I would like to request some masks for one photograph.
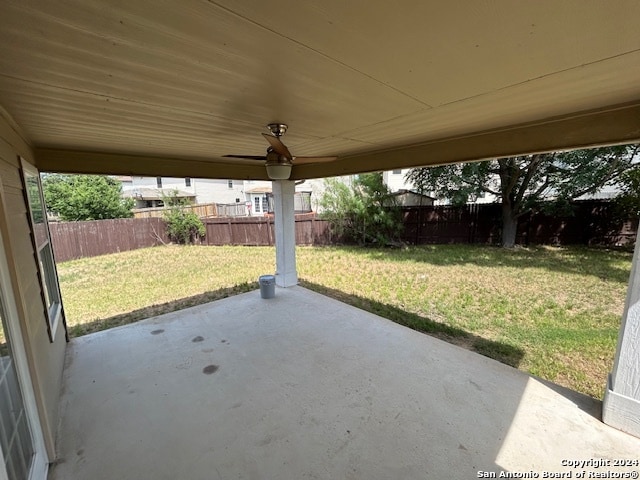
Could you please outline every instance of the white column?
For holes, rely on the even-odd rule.
[[[298,283],[295,252],[295,215],[294,204],[295,182],[287,180],[278,180],[272,182],[272,186],[274,202],[274,211],[275,217],[274,222],[276,254],[276,270],[275,277],[277,286],[286,287],[292,286]]]
[[[607,389],[604,396],[602,416],[604,423],[635,436],[640,437],[640,264],[640,235],[635,248],[626,302],[619,334],[617,349],[613,369],[608,378]]]

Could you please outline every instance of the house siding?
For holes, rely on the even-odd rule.
[[[50,459],[55,459],[55,436],[58,419],[58,410],[66,344],[63,322],[58,322],[53,344],[49,339],[36,262],[30,234],[30,229],[24,197],[19,164],[20,156],[30,163],[34,164],[31,150],[18,131],[9,121],[0,115],[0,177],[1,189],[0,226],[5,243],[4,247],[10,272],[20,326],[23,335],[27,357],[46,448]]]

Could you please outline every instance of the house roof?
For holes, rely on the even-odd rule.
[[[132,182],[133,180],[131,176],[123,175],[118,175],[113,177],[118,181],[121,182]]]
[[[428,199],[435,200],[435,197],[434,197],[411,190],[403,189],[401,189],[397,191],[392,193],[392,195],[397,196],[411,195],[419,197],[427,198]]]
[[[193,193],[174,189],[142,188],[136,188],[123,192],[123,197],[127,197],[136,198],[142,200],[162,200],[167,197],[188,198],[194,198],[197,196]]]
[[[273,188],[269,187],[255,187],[245,191],[245,193],[252,193],[256,194],[263,193],[271,193]]]
[[[263,163],[222,157],[228,154],[264,155],[267,144],[260,135],[268,122],[286,122],[290,128],[283,140],[295,155],[336,155],[335,162],[294,166],[292,180],[460,161],[602,144],[640,141],[640,1],[628,0],[613,2],[496,0],[489,2],[410,0],[401,4],[377,0],[364,4],[334,0],[320,2],[232,0],[167,2],[110,0],[51,2],[43,1],[0,3],[0,109],[35,149],[35,163],[43,171],[227,178],[267,179]]]

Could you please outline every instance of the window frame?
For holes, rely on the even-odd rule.
[[[57,271],[50,234],[40,175],[38,170],[20,156],[23,190],[34,255],[36,262],[38,278],[50,342],[53,344],[60,320],[64,323],[62,301]],[[34,213],[35,208],[42,217],[40,222]]]

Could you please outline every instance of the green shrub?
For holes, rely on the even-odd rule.
[[[195,213],[186,211],[184,207],[187,206],[187,202],[177,197],[177,192],[174,192],[171,196],[165,197],[164,202],[168,207],[164,213],[164,219],[167,226],[167,233],[170,239],[175,242],[181,244],[191,244],[205,236],[206,231],[203,223]]]

